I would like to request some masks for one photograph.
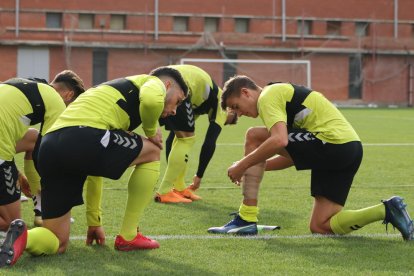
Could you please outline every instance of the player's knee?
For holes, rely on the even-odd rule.
[[[158,161],[160,160],[161,149],[158,147],[152,144],[148,149],[147,153],[147,157],[145,161],[147,162]]]
[[[258,140],[257,130],[258,129],[254,127],[250,127],[246,132],[245,139],[246,146],[254,146],[258,144],[260,144],[261,141]]]

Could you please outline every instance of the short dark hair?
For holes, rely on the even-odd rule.
[[[77,97],[84,92],[85,92],[85,89],[84,84],[81,78],[74,72],[70,70],[65,70],[57,74],[51,83],[60,83],[65,85],[68,89],[72,90],[75,94],[75,98]]]
[[[239,96],[242,88],[246,88],[251,89],[258,90],[259,88],[255,82],[251,79],[248,77],[244,75],[236,75],[231,78],[225,82],[223,89],[223,92],[221,98],[221,108],[225,110],[227,107],[226,102],[229,97],[234,96]]]
[[[179,71],[173,68],[167,66],[163,66],[155,69],[150,72],[150,75],[158,77],[164,76],[169,77],[175,80],[178,84],[184,93],[185,97],[189,96],[188,95],[188,87]]]

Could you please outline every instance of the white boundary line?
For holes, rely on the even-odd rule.
[[[363,146],[414,146],[414,143],[363,143]],[[217,146],[244,146],[244,144],[242,143],[218,143]]]
[[[385,237],[393,239],[398,238],[402,239],[401,234],[374,233],[376,234],[345,235],[316,235],[311,234],[301,235],[266,235],[248,236],[226,235],[217,235],[213,234],[209,235],[161,235],[147,236],[156,240],[213,240],[222,239],[229,240],[233,239],[238,240],[242,239],[253,240],[262,240],[285,239],[292,239],[296,240],[305,239],[326,239],[330,238],[339,239],[366,238],[383,238]],[[86,236],[71,236],[69,240],[86,240]],[[106,237],[106,240],[112,241],[116,237]]]

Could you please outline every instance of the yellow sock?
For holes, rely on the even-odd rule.
[[[35,168],[33,160],[30,160],[24,159],[24,172],[27,178],[31,191],[32,195],[36,195],[40,193],[41,187],[40,181],[40,177],[36,169]]]
[[[142,215],[145,208],[152,199],[154,188],[159,176],[160,166],[160,161],[153,161],[155,162],[146,163],[136,166],[130,176],[128,184],[128,195],[127,204],[120,234],[125,240],[131,240],[136,237],[138,223]]]
[[[195,141],[195,135],[190,137],[182,138],[175,138],[168,160],[167,168],[162,181],[158,190],[158,193],[165,194],[169,192],[173,187],[180,191],[185,189],[185,184],[184,179],[187,168],[187,163],[189,158],[189,154],[192,147]]]
[[[57,254],[59,247],[59,241],[55,234],[48,229],[43,227],[37,227],[28,231],[26,251],[35,256]]]
[[[102,211],[101,204],[103,184],[103,178],[95,176],[88,176],[85,183],[86,189],[86,217],[88,226],[102,226]]]
[[[187,166],[185,166],[185,168],[181,173],[176,179],[173,184],[174,189],[179,190],[177,191],[182,191],[186,188],[185,181],[185,176],[187,172]]]
[[[377,221],[385,219],[385,208],[383,203],[370,207],[358,210],[343,210],[333,216],[330,220],[330,224],[332,231],[336,234],[346,234],[359,229],[368,224]]]
[[[239,209],[239,216],[244,220],[250,222],[258,222],[258,218],[257,217],[259,212],[259,208],[256,206],[249,206],[242,203]]]

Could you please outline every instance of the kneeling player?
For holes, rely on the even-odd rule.
[[[154,186],[159,176],[160,154],[162,147],[161,133],[157,128],[158,118],[176,114],[176,107],[187,97],[187,87],[178,71],[169,68],[158,72],[156,76],[140,75],[110,81],[88,90],[65,110],[42,140],[39,151],[39,168],[42,184],[43,226],[27,231],[24,222],[20,220],[12,222],[0,251],[0,266],[14,264],[25,249],[33,255],[63,253],[66,249],[69,241],[70,221],[70,212],[73,206],[83,204],[82,193],[83,183],[88,175],[118,179],[129,166],[135,166],[128,183],[128,199],[124,217],[120,232],[115,241],[115,249],[123,251],[159,248],[158,242],[147,238],[137,231],[138,223],[147,204],[151,199]],[[141,123],[147,138],[131,133]],[[101,227],[96,227],[97,233]]]

